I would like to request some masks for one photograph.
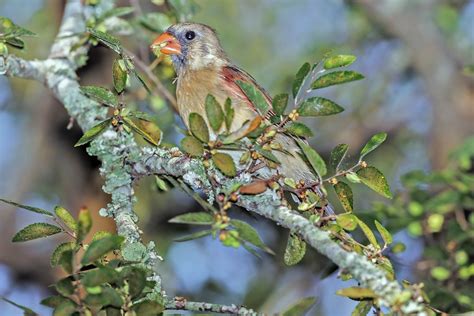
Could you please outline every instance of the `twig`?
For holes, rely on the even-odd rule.
[[[250,316],[264,315],[256,312],[251,309],[248,309],[244,307],[235,305],[224,305],[216,304],[201,302],[192,302],[180,297],[175,297],[174,300],[170,301],[165,304],[165,310],[183,310],[199,312],[209,312],[231,314]]]

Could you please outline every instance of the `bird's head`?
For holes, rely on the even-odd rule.
[[[225,65],[229,62],[221,46],[215,31],[206,25],[195,23],[179,23],[169,27],[166,31],[156,38],[150,47],[154,51],[158,50],[163,54],[170,55],[172,59],[175,69],[178,74],[188,69],[193,70],[198,70],[207,68],[220,67]]]

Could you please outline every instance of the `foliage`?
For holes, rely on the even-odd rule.
[[[412,236],[423,241],[424,247],[423,255],[417,268],[423,277],[424,289],[436,308],[447,313],[460,313],[474,309],[473,291],[474,265],[472,259],[474,255],[473,239],[474,231],[474,138],[469,138],[464,145],[453,153],[451,157],[451,165],[444,170],[432,172],[428,174],[422,171],[413,171],[403,176],[402,180],[405,190],[396,196],[393,204],[387,205],[378,202],[373,206],[377,216],[387,223],[387,228],[392,231],[404,229]]]

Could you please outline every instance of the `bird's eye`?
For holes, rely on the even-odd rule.
[[[194,39],[196,35],[194,31],[187,31],[185,35],[185,38],[188,40],[192,40]]]

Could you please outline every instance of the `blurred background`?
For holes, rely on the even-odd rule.
[[[413,282],[424,281],[432,296],[439,297],[432,305],[443,310],[465,312],[474,309],[473,260],[474,218],[471,156],[474,152],[474,141],[470,141],[450,159],[450,153],[474,135],[474,101],[473,78],[474,52],[474,1],[464,0],[299,0],[187,1],[172,1],[194,14],[191,20],[208,24],[217,29],[222,43],[232,60],[255,77],[272,95],[289,91],[296,71],[306,61],[315,62],[328,52],[357,55],[359,59],[350,67],[366,75],[366,80],[326,89],[319,95],[331,98],[344,107],[346,111],[339,115],[308,120],[316,134],[310,141],[326,159],[334,145],[347,143],[355,160],[360,149],[373,134],[382,131],[388,132],[388,141],[367,160],[385,173],[394,192],[400,192],[394,201],[383,200],[365,188],[355,187],[355,213],[363,218],[378,218],[396,233],[395,239],[406,244],[405,252],[391,255],[398,278]],[[193,300],[241,304],[269,313],[276,313],[302,296],[318,296],[318,303],[310,312],[315,315],[349,315],[357,303],[335,295],[335,290],[355,284],[338,280],[334,265],[310,249],[302,262],[294,267],[285,267],[282,259],[288,232],[263,219],[250,217],[240,210],[234,210],[230,215],[246,220],[259,230],[264,240],[276,253],[275,257],[264,254],[261,260],[241,249],[228,248],[210,238],[182,243],[173,242],[174,238],[190,232],[190,227],[166,223],[168,219],[178,214],[198,210],[198,203],[177,188],[163,193],[157,190],[153,179],[145,179],[137,187],[137,210],[146,240],[155,240],[159,252],[165,259],[159,268],[168,294],[184,296]],[[97,211],[107,203],[109,197],[102,193],[98,160],[87,155],[84,147],[72,147],[82,133],[77,127],[67,131],[69,118],[64,109],[40,83],[0,77],[0,197],[48,209],[60,204],[76,213],[84,204],[96,214],[94,230],[114,230],[113,222],[99,217]],[[0,295],[30,307],[42,315],[50,315],[50,310],[38,303],[52,291],[48,286],[60,276],[60,271],[49,268],[49,255],[60,240],[54,238],[13,245],[10,239],[18,229],[38,219],[32,213],[20,211],[2,204],[0,208]],[[25,58],[46,58],[60,22],[65,1],[55,0],[0,0],[0,14],[37,33],[38,37],[27,39],[27,52],[13,52]],[[135,13],[125,17],[132,23],[118,32],[125,45],[148,64],[154,60],[148,51],[149,42],[173,20],[155,12],[166,11],[170,4],[164,1],[122,0],[117,5],[135,6]],[[177,143],[181,137],[175,126],[183,126],[170,106],[159,96],[149,96],[137,86],[127,95],[132,106],[156,114],[168,142]],[[111,86],[113,55],[102,46],[91,49],[88,65],[79,71],[81,83]],[[435,182],[432,178],[400,177],[413,170],[448,172],[465,184],[462,188],[447,181]],[[455,191],[456,198],[440,211],[428,203],[441,192]],[[171,91],[173,74],[169,64],[163,63],[155,71]],[[21,315],[20,310],[0,301],[1,315]],[[443,260],[450,274],[447,278],[432,271]],[[442,216],[442,224],[432,228],[432,212]],[[444,233],[450,222],[455,223],[451,232]],[[409,186],[411,180],[424,182]],[[449,244],[454,237],[457,245]],[[440,287],[447,293],[438,293]]]

